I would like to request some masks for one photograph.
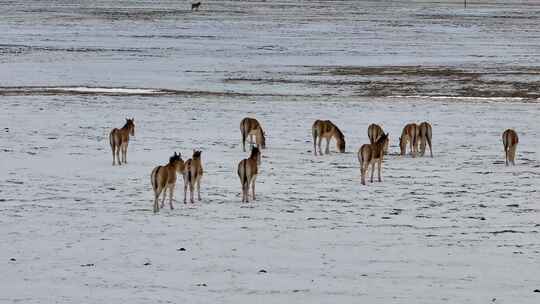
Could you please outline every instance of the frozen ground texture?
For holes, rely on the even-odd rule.
[[[17,303],[421,303],[539,303],[540,269],[539,173],[540,122],[538,104],[539,7],[535,1],[481,1],[464,11],[460,2],[388,1],[227,1],[203,2],[200,13],[189,14],[187,2],[137,1],[1,1],[0,20],[0,196],[0,302]],[[180,151],[186,159],[193,148],[202,148],[205,171],[202,187],[203,203],[187,207],[177,201],[176,208],[153,216],[149,174],[154,166],[164,163],[173,151]],[[248,154],[241,151],[238,123],[245,115],[258,117],[269,136],[257,185],[258,201],[250,205],[241,204],[236,164]],[[361,187],[355,151],[367,141],[366,128],[372,122],[382,123],[391,136],[391,153],[384,163],[383,182]],[[431,120],[434,130],[434,158],[398,157],[397,138],[405,122]],[[347,153],[314,158],[309,127],[318,118],[331,119],[343,130],[347,139]],[[107,135],[112,127],[120,127],[127,116],[135,117],[137,128],[129,148],[128,166],[112,167]],[[517,167],[505,168],[500,133],[510,126],[520,133]],[[424,99],[417,95],[466,97],[462,99],[438,98]]]

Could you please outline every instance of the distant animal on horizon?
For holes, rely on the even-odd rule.
[[[384,132],[381,126],[373,123],[369,125],[368,130],[368,136],[371,144],[375,143],[383,134],[384,136]],[[385,144],[384,149],[384,154],[387,154],[388,152],[389,139],[388,139]]]
[[[358,152],[358,159],[360,164],[361,182],[362,185],[365,185],[365,177],[369,169],[370,163],[372,167],[371,174],[371,182],[373,183],[374,174],[375,168],[375,164],[378,163],[378,181],[382,182],[381,174],[381,170],[384,153],[384,148],[387,144],[389,137],[388,133],[379,137],[375,143],[371,144],[366,144],[362,145]]]
[[[261,124],[254,118],[247,117],[242,120],[240,124],[240,128],[242,139],[243,151],[246,152],[245,144],[248,139],[251,146],[255,143],[260,149],[266,149],[265,135],[266,135],[262,128]]]
[[[419,142],[420,156],[424,156],[425,155],[426,147],[426,143],[429,147],[430,151],[430,156],[433,157],[432,148],[432,127],[430,123],[426,122],[422,122],[419,126],[418,139]]]
[[[194,191],[195,185],[197,188],[198,196],[198,200],[201,201],[200,186],[201,179],[203,175],[203,169],[202,165],[201,156],[202,151],[193,150],[193,154],[191,159],[189,159],[185,162],[184,179],[184,203],[187,204],[187,192],[189,187],[190,195],[190,202],[194,203]]]
[[[174,209],[173,204],[173,196],[177,178],[177,174],[184,174],[185,168],[185,164],[181,157],[181,153],[177,153],[175,152],[173,156],[171,156],[167,165],[163,166],[158,166],[153,169],[151,173],[151,182],[154,193],[154,201],[153,212],[157,213],[161,207],[164,208],[164,203],[166,198],[167,188],[169,193],[170,210]],[[159,197],[163,191],[163,196],[160,208],[159,203],[158,205]]]
[[[255,200],[256,199],[255,192],[255,182],[258,172],[258,168],[261,162],[261,155],[260,151],[258,147],[252,147],[251,153],[250,157],[241,161],[238,165],[238,170],[237,170],[240,180],[242,188],[242,202],[249,203],[249,190],[250,184],[252,189],[252,199]]]
[[[191,11],[198,11],[200,7],[201,3],[200,0],[199,2],[193,3],[191,5]]]
[[[517,132],[512,129],[508,129],[503,132],[502,136],[503,144],[505,152],[505,162],[507,167],[510,164],[515,165],[515,158],[518,142],[519,144],[519,139],[517,133]]]
[[[406,148],[408,142],[410,146],[410,152],[413,158],[415,157],[417,152],[418,146],[419,129],[418,125],[414,123],[410,123],[405,126],[402,131],[401,136],[399,139],[400,145],[400,153],[403,157],[406,153]]]
[[[314,155],[317,156],[317,146],[320,154],[322,156],[321,142],[323,138],[326,139],[326,145],[325,154],[330,154],[329,146],[330,140],[335,137],[336,143],[336,149],[341,153],[345,153],[345,138],[343,134],[338,127],[329,120],[316,120],[312,127],[312,131],[314,150]]]
[[[120,166],[122,163],[127,164],[127,151],[129,140],[129,136],[135,136],[135,129],[134,118],[130,119],[126,118],[126,122],[124,126],[120,129],[115,128],[111,131],[109,136],[110,144],[112,151],[113,160],[112,165],[115,166],[115,158]],[[120,150],[122,153],[122,158],[120,158]]]

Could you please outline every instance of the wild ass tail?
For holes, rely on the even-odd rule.
[[[109,135],[109,138],[111,149],[113,149],[114,152],[114,141],[113,136],[114,130],[112,130]]]
[[[242,139],[243,150],[245,151],[245,144],[247,137],[247,129],[246,122],[247,124],[247,119],[243,119],[240,126],[241,131]]]
[[[319,136],[318,131],[316,127],[314,127],[312,128],[312,132],[313,142],[314,148],[316,147],[317,137]]]
[[[154,192],[157,191],[158,186],[157,179],[159,170],[161,167],[160,165],[152,170],[151,177],[152,189],[153,187]]]

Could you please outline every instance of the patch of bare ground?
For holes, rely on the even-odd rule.
[[[287,75],[271,75],[267,78],[247,78],[239,77],[225,79],[225,82],[267,84],[293,84],[317,88],[324,87],[329,95],[335,95],[339,96],[346,92],[351,96],[381,97],[394,96],[431,96],[436,97],[447,96],[451,97],[512,98],[535,99],[540,98],[540,67],[508,67],[492,68],[472,67],[462,68],[442,66],[379,66],[371,67],[349,66],[336,66],[318,67],[308,66],[309,71],[303,74]]]

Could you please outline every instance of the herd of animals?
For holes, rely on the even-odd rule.
[[[151,182],[154,193],[154,199],[153,212],[158,212],[160,208],[164,208],[167,190],[169,194],[169,200],[170,208],[173,209],[173,195],[178,174],[183,175],[184,185],[184,203],[187,204],[187,192],[190,191],[190,202],[194,204],[194,189],[197,188],[198,201],[201,201],[200,188],[201,179],[204,172],[201,157],[202,151],[194,150],[192,157],[186,161],[183,160],[180,153],[174,152],[166,165],[158,166],[151,171]],[[240,122],[240,127],[243,151],[246,152],[246,141],[250,143],[251,149],[250,156],[240,161],[237,171],[241,184],[242,202],[249,202],[249,190],[251,186],[251,197],[255,201],[255,182],[261,162],[261,150],[266,148],[266,136],[261,125],[256,119],[247,117]],[[360,165],[361,183],[365,185],[365,178],[371,164],[371,182],[373,182],[375,165],[378,164],[378,181],[381,182],[381,171],[384,154],[388,154],[389,134],[384,132],[381,126],[372,123],[368,128],[368,136],[371,143],[362,145],[357,154]],[[427,145],[430,150],[430,156],[433,157],[432,146],[432,125],[426,121],[419,124],[413,123],[407,124],[403,129],[399,140],[400,154],[405,156],[408,145],[412,157],[425,155]],[[323,155],[321,147],[322,139],[326,140],[325,155],[330,153],[330,141],[335,138],[337,150],[341,153],[345,153],[345,137],[338,127],[329,120],[316,120],[312,126],[313,146],[314,156]],[[111,131],[109,136],[113,159],[113,165],[127,164],[127,151],[130,135],[135,136],[135,125],[134,118],[127,118],[124,126],[120,129],[116,128]],[[512,129],[506,129],[502,135],[506,165],[515,165],[515,158],[517,146],[519,141],[517,133]],[[160,195],[163,198],[159,206]]]

